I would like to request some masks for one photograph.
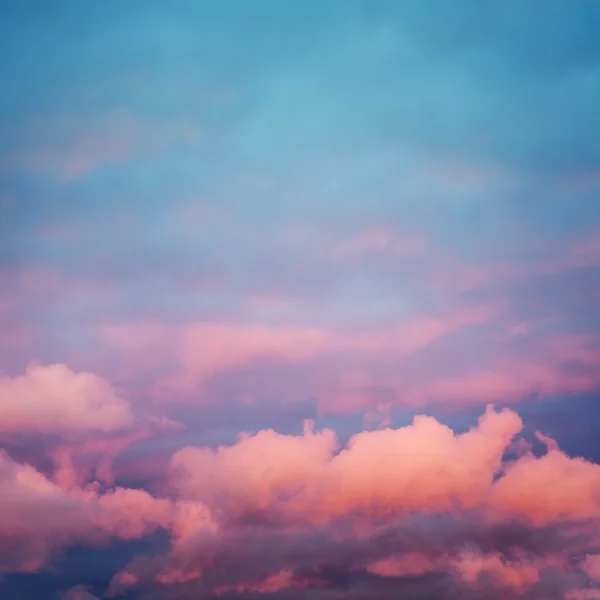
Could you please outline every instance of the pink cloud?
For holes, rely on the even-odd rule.
[[[452,253],[448,248],[432,247],[425,260],[420,263],[418,271],[412,274],[411,285],[421,289],[433,291],[438,297],[453,298],[465,291],[493,291],[504,290],[504,294],[512,294],[516,286],[548,283],[550,277],[558,282],[560,277],[579,269],[600,267],[600,248],[598,231],[594,230],[580,238],[562,240],[554,240],[552,244],[539,236],[539,232],[531,231],[529,240],[532,257],[520,261],[501,259],[483,262],[476,257],[469,260]]]
[[[119,378],[126,382],[161,368],[163,373],[155,377],[143,392],[160,401],[226,402],[244,386],[244,395],[238,401],[249,401],[258,396],[278,397],[285,401],[315,398],[319,415],[363,413],[366,427],[385,426],[393,409],[407,406],[423,408],[435,403],[455,406],[501,402],[515,402],[532,395],[544,396],[585,393],[600,387],[600,352],[595,335],[549,334],[537,332],[534,325],[522,322],[509,335],[502,321],[505,305],[491,303],[472,308],[413,318],[384,329],[350,332],[338,329],[256,325],[244,323],[194,323],[170,326],[158,323],[102,325],[100,334],[120,366]],[[481,351],[472,352],[452,346],[458,344],[450,335],[471,330]],[[221,392],[225,373],[231,374],[228,382],[242,382],[231,393],[225,385],[225,397]],[[497,330],[499,321],[503,332],[492,345],[485,341],[490,329]]]
[[[524,357],[501,353],[489,357],[487,366],[457,375],[442,377],[433,374],[426,380],[419,380],[403,389],[399,386],[406,402],[417,405],[429,402],[450,401],[456,404],[467,403],[483,403],[499,401],[517,401],[531,394],[546,396],[557,394],[574,394],[587,392],[600,386],[600,353],[594,335],[565,335],[543,338],[530,342]],[[577,362],[581,368],[569,370],[563,366]]]
[[[314,434],[308,424],[304,436],[285,436],[270,430],[264,430],[253,436],[241,435],[237,444],[230,446],[221,446],[216,450],[188,447],[173,455],[172,467],[176,485],[185,499],[198,499],[213,507],[215,502],[221,503],[230,513],[245,510],[272,508],[280,494],[293,494],[303,482],[312,480],[323,472],[323,466],[336,448],[338,443],[334,433],[329,430]]]
[[[203,384],[213,375],[229,370],[246,367],[254,361],[266,360],[296,364],[307,364],[318,359],[354,356],[371,363],[380,356],[403,358],[423,349],[437,339],[457,330],[488,321],[504,307],[497,303],[460,311],[449,312],[440,316],[421,316],[382,330],[359,333],[351,333],[334,329],[293,326],[271,326],[240,323],[194,323],[173,326],[157,323],[117,324],[104,324],[99,327],[99,336],[117,352],[121,352],[131,374],[166,362],[177,364],[177,373],[161,379],[157,384],[157,392],[168,398],[170,392],[190,392]],[[316,387],[323,407],[335,409],[336,398],[316,381],[306,382]]]
[[[96,483],[83,488],[73,487],[67,492],[31,466],[15,463],[5,452],[0,452],[0,572],[35,571],[42,567],[64,548],[75,543],[85,543],[92,544],[105,543],[112,538],[125,539],[138,538],[160,527],[169,527],[172,516],[172,506],[169,500],[155,499],[145,491],[133,489],[115,488],[101,494]]]
[[[382,579],[418,578],[434,571],[457,575],[460,585],[476,589],[490,581],[500,590],[510,590],[514,597],[527,597],[549,571],[577,579],[572,560],[586,544],[569,549],[574,539],[565,528],[562,546],[532,553],[518,536],[502,549],[480,548],[494,539],[493,528],[510,528],[520,521],[527,532],[552,527],[563,535],[561,528],[587,520],[581,534],[590,532],[600,520],[600,465],[564,455],[550,438],[539,434],[549,451],[537,459],[524,444],[518,457],[507,464],[502,458],[523,425],[514,411],[488,408],[474,428],[460,435],[431,417],[418,416],[410,426],[358,433],[342,447],[332,430],[316,432],[309,422],[301,436],[283,435],[267,429],[254,435],[242,434],[236,443],[215,449],[187,447],[173,455],[171,471],[175,500],[171,529],[172,550],[161,562],[134,562],[113,580],[113,592],[154,581],[166,586],[194,586],[198,593],[274,593],[283,589],[307,589],[326,585],[314,569],[324,561],[340,560],[350,572],[365,572]],[[417,517],[431,519],[434,526],[425,525],[426,545],[407,533],[403,545],[381,546],[401,524]],[[444,521],[435,520],[451,514],[453,527],[461,527],[474,541],[460,537],[443,541]],[[578,567],[595,578],[596,561],[591,555]],[[260,562],[266,547],[270,559]]]
[[[588,519],[600,517],[600,465],[578,458],[571,458],[557,449],[551,448],[543,457],[537,458],[530,454],[523,457],[508,467],[503,477],[495,484],[493,492],[493,503],[501,512],[525,516],[539,526],[564,519]]]
[[[399,577],[421,575],[435,569],[435,565],[430,558],[423,554],[417,553],[408,553],[400,556],[393,556],[382,559],[372,563],[367,566],[366,570],[371,573],[384,577],[388,577],[395,578]]]
[[[93,430],[107,432],[117,430],[132,423],[132,416],[129,404],[121,398],[108,382],[93,373],[75,373],[66,366],[59,364],[45,366],[30,363],[23,375],[12,377],[0,375],[0,431],[24,433],[30,432],[45,433],[54,433]]]
[[[598,581],[600,582],[600,554],[590,554],[580,563],[580,567],[587,575],[591,580]]]
[[[236,443],[215,448],[187,447],[173,454],[170,467],[172,497],[157,498],[142,490],[113,487],[105,491],[97,481],[113,482],[109,460],[133,442],[153,433],[156,428],[134,429],[129,406],[107,382],[89,373],[74,373],[63,365],[46,366],[32,365],[23,376],[2,379],[3,426],[7,432],[59,433],[94,432],[90,437],[55,447],[55,471],[51,477],[0,454],[0,571],[37,571],[72,543],[105,544],[110,538],[138,539],[161,527],[171,532],[172,553],[154,564],[152,577],[165,586],[202,582],[225,561],[250,561],[228,550],[253,522],[258,535],[268,535],[264,524],[295,539],[305,529],[335,541],[341,523],[352,528],[354,543],[366,544],[378,528],[415,515],[431,517],[451,514],[459,522],[475,519],[484,526],[520,521],[533,528],[561,527],[569,523],[600,522],[600,465],[564,454],[553,439],[537,432],[548,451],[538,458],[516,438],[524,425],[515,411],[487,409],[475,427],[460,435],[430,416],[417,416],[410,426],[357,433],[343,446],[331,429],[317,430],[307,421],[302,435],[285,435],[269,430],[240,435]],[[538,584],[544,569],[566,569],[563,559],[506,556],[498,551],[444,554],[405,549],[401,552],[360,552],[347,568],[363,570],[379,578],[417,577],[431,571],[457,571],[464,584],[477,585],[481,574],[522,593]],[[273,593],[280,589],[302,589],[322,585],[299,571],[298,555],[292,553],[255,578],[242,574],[230,584],[210,583],[214,592]],[[595,352],[577,339],[571,344],[558,344],[553,351],[560,355],[569,346],[581,360],[593,360]],[[114,586],[137,585],[148,577],[133,570],[115,578]],[[594,579],[597,565],[591,552],[579,568]],[[521,447],[515,461],[502,462],[507,450]],[[14,399],[21,399],[22,413]],[[382,415],[390,407],[380,406]]]
[[[77,431],[78,435],[71,435],[69,440],[61,439],[52,444],[47,443],[47,453],[54,463],[54,480],[66,490],[73,486],[80,486],[93,479],[109,485],[114,484],[115,476],[113,469],[113,462],[116,457],[136,442],[162,434],[171,433],[182,429],[183,425],[164,418],[151,418],[138,419],[131,427],[107,433],[103,432]],[[158,464],[155,462],[151,465],[154,473]],[[137,464],[131,468],[138,468]]]
[[[77,500],[70,498],[59,488],[32,467],[14,463],[4,452],[0,452],[0,571],[5,572],[14,570],[35,571],[48,559],[52,550],[72,542],[89,528],[85,513]]]
[[[326,582],[317,577],[305,578],[301,578],[296,575],[292,569],[284,569],[261,580],[250,580],[232,585],[225,585],[216,587],[213,592],[217,596],[228,594],[234,591],[240,594],[274,594],[281,591],[288,590],[297,590],[304,591],[316,587],[322,587]]]
[[[89,512],[91,521],[105,532],[121,539],[138,539],[155,530],[159,527],[168,528],[172,521],[172,503],[166,499],[157,499],[144,490],[122,488],[118,487],[100,495],[96,495],[94,491],[86,491],[80,496],[85,500],[93,504],[93,510]]]
[[[460,553],[458,559],[454,561],[455,568],[460,577],[469,584],[475,584],[483,573],[494,578],[501,586],[522,590],[540,581],[540,571],[549,566],[564,568],[564,561],[555,559],[532,561],[523,560],[509,561],[497,553],[487,554],[473,550]]]
[[[554,447],[539,459],[528,451],[507,466],[502,463],[502,456],[522,427],[521,419],[511,410],[496,412],[489,407],[476,426],[460,436],[431,417],[417,416],[411,426],[355,434],[341,450],[335,433],[326,429],[316,434],[308,423],[302,436],[288,436],[267,429],[253,436],[242,435],[236,444],[213,449],[188,447],[176,453],[172,461],[173,482],[182,499],[199,502],[229,517],[239,518],[257,511],[273,511],[293,520],[326,521],[356,514],[373,515],[401,515],[414,511],[427,514],[461,510],[486,509],[493,516],[517,515],[528,519],[540,526],[556,520],[600,517],[600,466],[578,458],[571,458]]]
[[[412,425],[395,430],[389,429],[356,434],[338,453],[339,442],[331,430],[315,433],[308,425],[303,436],[286,436],[267,430],[252,436],[242,436],[236,444],[212,450],[204,448],[186,448],[173,455],[173,470],[175,484],[183,499],[204,501],[209,507],[218,506],[228,514],[240,516],[259,510],[280,510],[292,518],[327,521],[356,513],[371,515],[405,514],[411,511],[430,513],[485,507],[490,503],[494,476],[499,472],[504,451],[523,425],[515,412],[487,410],[477,427],[464,434],[455,436],[452,430],[430,417],[416,417]]]

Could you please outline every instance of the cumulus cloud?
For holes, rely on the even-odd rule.
[[[506,473],[494,486],[494,501],[498,509],[518,515],[525,515],[537,524],[543,524],[553,521],[564,519],[586,520],[600,516],[600,465],[585,460],[577,457],[571,458],[557,449],[553,449],[540,458],[525,456],[508,467]]]
[[[231,514],[247,514],[265,509],[282,511],[287,515],[310,520],[328,520],[357,513],[386,515],[392,513],[415,511],[430,513],[447,511],[458,507],[469,509],[485,506],[489,501],[494,475],[500,470],[502,456],[512,438],[521,430],[522,422],[516,413],[506,410],[499,412],[488,409],[477,427],[462,435],[458,435],[431,417],[418,416],[409,427],[360,433],[353,436],[342,450],[336,453],[339,444],[333,430],[316,433],[307,425],[303,436],[286,436],[267,430],[252,436],[242,436],[235,445],[216,449],[186,448],[175,454],[172,461],[177,484],[184,498],[194,497],[227,510]]]
[[[460,435],[430,416],[417,416],[409,426],[357,433],[343,445],[331,429],[316,430],[312,422],[306,422],[302,435],[286,435],[270,430],[240,435],[235,443],[214,448],[188,447],[173,454],[170,469],[172,497],[158,498],[143,490],[118,487],[104,488],[97,482],[85,483],[68,476],[69,465],[58,463],[52,479],[29,465],[18,463],[5,453],[0,454],[0,571],[34,572],[50,564],[67,546],[84,543],[93,546],[115,540],[137,540],[160,528],[169,531],[172,546],[165,556],[139,557],[114,577],[107,593],[114,596],[133,587],[167,598],[261,595],[318,594],[334,589],[384,597],[388,585],[410,597],[429,594],[448,599],[454,594],[491,593],[507,598],[541,598],[552,580],[560,589],[576,598],[593,592],[587,583],[599,579],[593,533],[600,523],[600,466],[565,454],[551,438],[537,434],[547,447],[545,455],[535,456],[526,444],[513,444],[524,423],[514,411],[488,408],[475,426]],[[69,591],[70,597],[90,593],[78,586]],[[507,449],[519,448],[517,457],[507,460]],[[435,592],[444,580],[446,592]]]
[[[450,578],[454,590],[505,590],[505,597],[542,597],[549,580],[561,581],[565,592],[577,581],[575,558],[592,543],[591,534],[600,521],[599,465],[563,454],[553,441],[542,435],[550,450],[538,458],[523,444],[517,457],[507,462],[505,454],[524,425],[515,411],[487,409],[476,426],[460,435],[431,417],[418,416],[410,426],[358,433],[342,446],[332,430],[317,431],[308,422],[302,435],[284,435],[271,430],[240,436],[236,443],[214,449],[188,447],[176,453],[171,461],[177,508],[172,530],[173,549],[163,560],[136,560],[113,580],[113,592],[133,584],[176,589],[178,594],[268,593],[341,586],[340,579],[377,587],[387,581],[419,586],[423,594],[437,577]],[[594,573],[595,559],[589,556],[579,569]]]
[[[342,449],[333,430],[314,431],[312,423],[307,422],[302,436],[283,435],[271,430],[260,431],[255,435],[242,434],[233,446],[221,446],[216,449],[188,447],[177,452],[172,459],[173,481],[183,499],[199,500],[228,517],[242,518],[263,511],[316,522],[360,514],[372,516],[405,514],[412,511],[433,514],[457,510],[485,509],[492,515],[510,515],[525,518],[540,526],[561,519],[579,520],[600,517],[600,465],[563,453],[551,439],[540,435],[551,447],[545,455],[537,457],[525,449],[519,459],[503,463],[503,456],[524,424],[513,410],[496,411],[489,406],[476,427],[458,435],[432,417],[418,415],[410,426],[366,432],[353,435]],[[563,486],[553,485],[558,477]]]
[[[164,417],[160,418],[147,417],[138,419],[128,428],[107,433],[103,432],[74,431],[71,439],[59,439],[53,443],[46,443],[46,450],[54,466],[54,480],[66,489],[75,486],[81,486],[89,481],[94,480],[110,485],[114,484],[116,475],[113,466],[114,459],[135,443],[158,435],[182,430],[183,425]]]
[[[97,483],[65,490],[31,466],[15,462],[4,451],[0,451],[0,572],[36,571],[49,562],[67,546],[77,543],[92,544],[105,543],[111,539],[136,539],[161,527],[168,527],[172,517],[171,501],[156,499],[143,490],[114,488],[102,493]]]
[[[30,364],[23,375],[12,377],[4,375],[0,376],[0,432],[19,433],[38,433],[47,434],[80,431],[93,431],[110,432],[131,424],[132,416],[130,406],[107,381],[92,373],[85,372],[75,373],[63,364],[46,365]]]

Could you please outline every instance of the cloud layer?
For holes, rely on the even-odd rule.
[[[496,411],[489,407],[475,427],[458,435],[432,417],[419,416],[407,427],[357,433],[342,448],[333,431],[314,432],[309,422],[301,436],[282,435],[270,430],[241,436],[235,444],[216,449],[187,447],[173,455],[171,470],[177,506],[171,553],[160,562],[137,559],[114,579],[111,590],[113,594],[132,585],[158,586],[167,597],[183,597],[197,593],[218,595],[235,591],[242,594],[353,588],[352,580],[374,593],[389,580],[435,594],[435,576],[450,578],[452,592],[437,597],[452,597],[451,593],[503,590],[507,597],[541,597],[548,578],[556,577],[566,587],[595,581],[595,556],[590,552],[600,541],[594,533],[600,518],[600,465],[578,458],[570,458],[544,435],[549,450],[539,457],[523,446],[513,459],[505,460],[523,426],[520,417],[511,410]],[[582,563],[578,557],[587,550],[591,553]]]
[[[0,455],[1,569],[4,573],[34,573],[56,564],[70,547],[83,544],[98,548],[121,541],[142,540],[160,529],[170,538],[168,551],[151,557],[139,555],[115,575],[103,593],[113,596],[132,591],[151,597],[218,597],[231,595],[320,595],[345,590],[354,595],[385,594],[387,589],[452,598],[454,594],[502,594],[506,597],[544,597],[545,589],[563,590],[553,598],[591,597],[599,577],[597,561],[600,540],[595,532],[600,524],[600,464],[565,454],[551,437],[538,432],[533,440],[523,437],[524,422],[514,410],[487,408],[474,426],[459,434],[432,416],[418,415],[406,426],[360,431],[343,443],[331,428],[317,430],[313,421],[305,421],[302,435],[279,433],[272,429],[240,434],[234,443],[214,447],[187,446],[175,451],[155,492],[116,483],[107,462],[150,433],[115,438],[111,428],[131,425],[129,407],[107,382],[92,374],[75,374],[64,366],[35,366],[23,376],[6,380],[5,388],[37,401],[44,410],[33,416],[33,426],[18,429],[29,436],[89,435],[90,428],[101,429],[95,443],[49,446],[52,465],[47,473],[4,452]],[[59,428],[45,416],[54,412],[79,419],[65,419],[67,427]],[[89,589],[77,586],[65,592],[67,598],[91,595]],[[13,421],[7,420],[6,432],[14,433]],[[533,442],[546,447],[541,453],[533,450]],[[128,416],[121,424],[114,414]]]

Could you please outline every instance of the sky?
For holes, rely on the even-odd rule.
[[[15,600],[600,600],[600,3],[596,0],[276,0],[82,1],[5,0],[0,7],[0,412],[0,598]]]

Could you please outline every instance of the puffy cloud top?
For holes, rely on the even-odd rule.
[[[96,430],[104,432],[114,431],[132,423],[132,414],[129,404],[117,394],[113,387],[102,378],[92,373],[75,373],[64,364],[44,365],[29,364],[24,375],[14,377],[0,376],[0,432],[13,432],[24,433],[31,432],[48,434],[53,433]]]

